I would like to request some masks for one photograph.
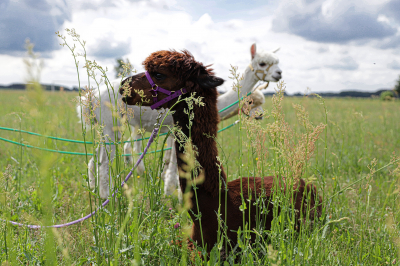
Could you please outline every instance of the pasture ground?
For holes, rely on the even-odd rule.
[[[312,229],[299,235],[279,226],[279,220],[271,232],[264,232],[269,238],[264,242],[252,243],[246,242],[246,234],[236,251],[224,264],[253,265],[400,265],[400,223],[399,200],[400,176],[398,162],[374,173],[378,169],[388,164],[396,155],[400,155],[400,102],[385,102],[373,99],[324,99],[325,105],[317,98],[284,98],[282,104],[285,119],[295,132],[304,132],[304,128],[297,118],[293,104],[301,104],[309,114],[309,119],[313,124],[328,123],[316,144],[315,153],[305,166],[302,175],[315,183],[324,200],[323,216]],[[157,163],[158,153],[146,156],[147,171],[144,177],[135,173],[124,191],[95,217],[80,224],[61,229],[33,230],[15,227],[0,221],[0,265],[172,265],[193,263],[200,265],[200,258],[174,242],[185,235],[190,224],[190,219],[184,209],[180,207],[175,196],[165,197]],[[48,225],[69,222],[87,214],[101,203],[99,198],[87,188],[87,160],[90,156],[69,155],[37,150],[0,141],[0,218],[26,223]],[[83,140],[82,128],[75,110],[75,93],[1,90],[0,95],[0,126],[25,130],[63,138]],[[222,148],[220,152],[229,181],[242,176],[253,176],[260,173],[259,162],[265,166],[261,171],[267,174],[272,166],[267,160],[272,160],[274,152],[269,145],[264,159],[258,157],[256,148],[250,145],[245,129],[235,126],[219,134],[218,141]],[[40,147],[66,151],[85,152],[84,145],[52,140],[23,133],[0,130],[0,137]],[[120,159],[113,163],[113,172],[117,182],[125,177],[129,170]],[[218,262],[218,248],[209,256],[207,265],[213,265]],[[272,99],[267,97],[264,108],[271,113]],[[258,123],[263,127],[273,122],[273,118],[267,118]],[[234,117],[221,123],[220,128],[234,122],[239,117]],[[151,146],[153,150],[162,146],[163,137]],[[84,138],[90,140],[98,137],[89,131]],[[93,153],[94,145],[88,145],[86,150]]]

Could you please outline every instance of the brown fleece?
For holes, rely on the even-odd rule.
[[[160,51],[151,54],[143,63],[155,82],[155,73],[161,73],[168,77],[164,80],[156,82],[159,86],[172,91],[180,90],[183,86],[190,92],[182,97],[186,97],[195,91],[197,96],[202,96],[205,106],[200,107],[194,105],[194,118],[190,133],[187,127],[189,121],[188,116],[183,111],[187,106],[186,102],[180,102],[174,108],[173,118],[175,123],[179,125],[186,136],[191,136],[192,143],[198,150],[197,160],[200,164],[205,175],[204,183],[198,184],[195,190],[192,186],[188,189],[191,193],[191,208],[189,212],[193,221],[191,238],[199,245],[204,245],[209,252],[217,241],[218,221],[216,213],[220,210],[222,221],[226,221],[228,238],[235,244],[237,240],[237,230],[243,227],[243,221],[250,230],[260,225],[267,230],[271,229],[273,203],[271,202],[273,190],[286,188],[279,179],[272,176],[262,177],[245,177],[227,183],[228,189],[226,193],[225,186],[227,178],[223,168],[219,169],[217,163],[218,150],[215,140],[205,135],[217,136],[219,119],[217,107],[217,94],[216,86],[222,84],[222,80],[214,76],[211,70],[194,60],[193,56],[187,51],[180,52],[172,51]],[[321,204],[316,205],[315,199],[321,200],[314,185],[306,184],[303,179],[292,189],[297,229],[301,223],[300,218],[308,215],[312,221],[315,215],[320,216],[322,208]],[[150,85],[143,73],[132,77],[130,84],[133,92],[124,100],[129,104],[134,104],[142,101],[134,90],[142,90],[147,99],[151,99]],[[184,163],[178,156],[183,152],[183,148],[176,144],[178,160],[178,166],[181,167]],[[261,208],[254,204],[258,197],[263,197],[265,201],[265,207]],[[186,191],[187,179],[180,178],[181,191]],[[241,191],[247,208],[244,213],[239,209],[242,204]],[[175,103],[176,99],[162,106],[168,108]],[[153,100],[149,102],[144,102],[143,105],[150,106]],[[159,93],[159,100],[165,97]],[[225,203],[227,207],[227,212],[225,216]],[[222,189],[218,189],[221,181]],[[215,87],[209,87],[214,83]],[[249,202],[250,193],[252,196]],[[200,214],[200,219],[196,218]]]

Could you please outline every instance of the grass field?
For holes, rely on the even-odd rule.
[[[400,265],[400,230],[399,195],[400,181],[399,162],[386,166],[400,154],[400,102],[387,102],[371,99],[321,99],[304,97],[300,98],[284,98],[282,102],[282,114],[295,133],[309,133],[297,116],[292,104],[300,104],[305,108],[313,125],[326,124],[326,128],[319,137],[312,157],[304,166],[301,176],[313,181],[324,200],[323,215],[312,227],[299,233],[284,225],[289,223],[282,214],[278,216],[270,232],[262,232],[264,240],[254,243],[249,243],[245,232],[237,250],[224,262],[218,262],[218,246],[207,259],[207,265],[224,264],[253,265]],[[94,218],[80,224],[61,229],[48,229],[32,230],[0,222],[0,265],[154,265],[201,264],[200,258],[174,242],[186,237],[190,221],[184,207],[180,207],[176,197],[164,197],[163,184],[156,164],[159,153],[146,156],[147,175],[139,177],[136,172],[123,193],[119,193],[116,200],[97,214]],[[0,141],[0,215],[2,219],[32,224],[50,225],[72,221],[89,213],[101,203],[100,199],[87,188],[87,161],[90,157],[47,152]],[[58,137],[83,140],[82,127],[75,113],[74,93],[30,91],[4,91],[0,95],[0,126],[25,130]],[[275,121],[272,116],[240,129],[237,125],[219,134],[218,141],[222,148],[220,152],[229,180],[237,179],[239,175],[248,176],[273,174],[279,162],[274,145],[267,139],[262,150],[250,144],[260,128],[266,128]],[[0,137],[44,148],[66,151],[85,152],[84,145],[52,140],[23,133],[0,130]],[[117,184],[129,171],[129,167],[118,159],[113,165]],[[264,108],[271,114],[273,98],[267,98]],[[235,117],[221,123],[220,128],[230,124],[239,118]],[[151,145],[153,150],[162,146],[161,138]],[[84,136],[89,140],[96,137],[89,132]],[[93,152],[94,145],[87,145],[87,152]],[[298,143],[299,138],[293,138],[294,143]]]

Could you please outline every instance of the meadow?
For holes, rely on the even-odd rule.
[[[314,155],[303,166],[300,176],[315,184],[323,199],[323,214],[312,226],[299,232],[289,227],[290,221],[284,211],[277,215],[270,231],[259,232],[262,236],[257,243],[250,243],[244,231],[238,245],[225,261],[220,260],[221,243],[208,255],[188,251],[184,243],[190,227],[190,218],[175,196],[164,196],[159,164],[160,153],[149,154],[145,156],[146,172],[143,177],[135,173],[123,191],[94,217],[76,225],[59,229],[31,229],[10,225],[3,220],[11,220],[31,224],[51,225],[72,221],[89,213],[101,203],[99,197],[88,189],[87,176],[87,161],[90,156],[62,154],[25,147],[0,141],[0,218],[0,265],[172,265],[176,264],[271,265],[400,265],[400,233],[399,192],[400,178],[398,156],[400,152],[400,102],[386,102],[374,99],[335,98],[325,99],[306,97],[290,98],[286,97],[277,102],[267,97],[264,109],[268,112],[263,120],[257,121],[241,117],[241,123],[219,134],[221,160],[230,180],[243,176],[266,175],[276,171],[276,163],[288,163],[277,157],[277,145],[269,140],[268,133],[260,133],[276,120],[276,106],[281,104],[281,116],[295,133],[307,135],[307,124],[314,126],[321,123],[326,125],[315,144]],[[25,91],[0,91],[0,126],[25,130],[55,137],[83,140],[82,128],[75,110],[77,93],[48,92],[33,89]],[[34,146],[62,151],[93,152],[96,145],[71,143],[23,133],[1,130],[0,137]],[[131,168],[120,159],[113,162],[116,185],[124,178]],[[152,143],[152,151],[163,146],[163,136]],[[292,148],[301,146],[301,138],[292,137]],[[87,130],[85,140],[97,139],[96,134]],[[238,117],[221,122],[220,128],[232,124]],[[267,136],[264,142],[255,144],[254,140]]]

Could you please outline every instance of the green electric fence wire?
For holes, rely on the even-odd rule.
[[[37,133],[24,130],[10,128],[4,127],[0,127],[0,130],[4,130],[8,131],[19,132],[33,135],[52,139],[61,141],[68,142],[84,144],[93,144],[93,142],[89,141],[84,142],[86,141],[77,140],[62,138],[51,136],[44,135]],[[235,102],[220,110],[219,109],[219,113],[220,113],[231,107],[239,102],[239,99]],[[121,143],[121,142],[114,143],[116,142],[107,142],[103,143],[106,145],[110,145],[121,144]],[[135,142],[149,139],[149,137],[138,139],[133,140],[134,143]],[[123,141],[122,143],[130,143],[131,141]],[[161,136],[165,135],[168,133],[163,133],[158,136]],[[248,96],[252,93],[250,92],[245,96]],[[241,100],[245,97],[243,97],[240,99]]]
[[[239,102],[239,100],[238,100],[233,103],[222,109],[218,111],[220,113],[231,107]],[[248,92],[246,96],[248,96],[253,92]],[[240,99],[240,100],[244,100],[243,99],[245,96]]]
[[[12,131],[17,132],[25,133],[37,136],[43,137],[66,142],[78,143],[83,144],[93,144],[93,142],[89,141],[84,142],[84,141],[79,140],[75,140],[71,139],[61,138],[50,136],[42,135],[38,133],[22,130],[10,128],[2,127],[0,127],[0,130]],[[105,142],[104,144],[108,145],[121,144],[121,143],[122,142]],[[145,137],[147,138],[137,139],[133,140],[133,141],[134,142],[138,141],[145,140],[149,139],[149,137]],[[132,142],[132,141],[123,141],[122,143],[129,143]],[[161,136],[165,135],[168,133],[163,133],[158,136]]]
[[[0,140],[14,144],[30,148],[32,148],[40,150],[52,152],[64,154],[75,155],[86,155],[86,153],[76,152],[63,151],[50,149],[38,147],[27,144],[25,144],[0,137]],[[155,151],[147,152],[147,154],[161,152],[161,150],[159,150]],[[123,154],[120,156],[131,156],[131,154]],[[171,147],[169,148],[165,148],[164,151],[172,149]],[[91,153],[87,153],[87,155],[92,156],[94,155]],[[138,155],[141,155],[143,153],[138,153]]]
[[[45,151],[60,153],[64,154],[77,155],[86,155],[86,154],[87,153],[74,152],[65,151],[55,150],[51,149],[43,148],[38,147],[27,144],[22,143],[14,141],[4,138],[0,137],[0,140],[21,146],[37,149]],[[87,155],[93,156],[93,154],[89,153],[88,152]]]
[[[86,153],[76,152],[63,151],[51,149],[43,148],[34,146],[27,144],[22,143],[14,141],[4,138],[0,137],[0,140],[21,146],[32,148],[40,150],[58,153],[64,154],[75,155],[86,155]],[[231,127],[237,124],[238,121],[236,121],[230,125],[227,126],[218,131],[218,133],[230,128]],[[158,151],[154,151],[148,152],[148,154],[153,153],[157,153],[163,151],[161,150],[156,150]],[[131,154],[124,154],[121,156],[131,156]],[[91,153],[87,153],[87,155],[92,156],[94,155]],[[171,148],[172,147],[168,148],[165,148],[164,151],[166,150],[170,150]],[[160,136],[163,135],[168,134],[166,133],[162,133],[164,134],[160,134]],[[141,155],[143,153],[138,153],[138,155]],[[143,139],[147,139],[149,138],[145,138]]]

